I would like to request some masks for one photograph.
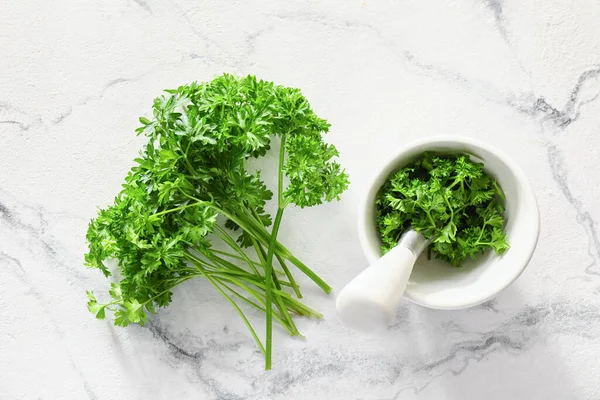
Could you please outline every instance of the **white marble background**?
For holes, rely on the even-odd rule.
[[[3,1],[0,10],[0,400],[33,399],[147,400],[164,399],[270,399],[411,400],[600,399],[600,57],[600,1],[570,0],[235,1],[133,0],[79,1]],[[308,301],[327,316],[322,322],[298,321],[308,340],[301,342],[277,332],[273,372],[262,371],[262,359],[236,313],[202,281],[190,282],[177,291],[173,305],[159,314],[148,329],[135,326],[123,329],[93,318],[86,309],[85,289],[103,290],[107,283],[100,273],[83,268],[84,232],[97,206],[110,202],[144,139],[134,136],[138,116],[148,113],[152,100],[161,90],[194,80],[207,80],[223,72],[247,74],[302,88],[318,113],[333,125],[329,140],[337,144],[353,184],[340,203],[304,211],[294,210],[286,216],[281,239],[338,289],[365,265],[356,235],[357,202],[377,162],[411,139],[434,134],[461,134],[485,140],[510,154],[526,171],[538,195],[543,225],[538,249],[528,269],[516,283],[487,305],[460,312],[440,312],[407,305],[400,310],[400,322],[382,337],[366,338],[345,329],[335,317],[333,299],[305,286]]]

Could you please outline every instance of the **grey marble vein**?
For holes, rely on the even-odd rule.
[[[1,251],[0,252],[0,258],[2,258],[6,261],[10,263],[12,266],[12,268],[8,268],[13,272],[16,277],[25,283],[27,283],[24,281],[25,271],[21,262],[16,258],[9,255]]]
[[[21,134],[30,130],[31,127],[41,124],[41,118],[24,111],[19,107],[7,102],[1,102],[2,98],[0,96],[0,135],[2,135],[7,129],[14,128]],[[4,130],[2,126],[7,127]]]
[[[176,358],[181,359],[181,358],[191,360],[195,362],[200,362],[203,357],[202,352],[198,351],[194,352],[193,353],[184,349],[176,344],[170,339],[165,331],[154,321],[150,321],[147,326],[148,328],[155,336],[166,344],[168,349],[172,355]]]
[[[135,77],[118,77],[110,80],[101,86],[100,90],[95,94],[83,96],[77,103],[61,111],[54,117],[50,119],[51,124],[56,125],[60,125],[73,116],[75,109],[88,105],[103,98],[106,92],[110,89],[120,85],[134,83],[142,79],[151,72],[147,72]]]
[[[0,265],[2,265],[3,272],[7,271],[15,277],[21,282],[21,284],[27,288],[26,296],[33,297],[37,302],[46,312],[50,313],[50,310],[47,304],[47,302],[41,288],[38,288],[35,282],[27,272],[21,260],[18,258],[0,250]],[[63,334],[59,324],[56,321],[52,320],[54,329],[61,338]]]
[[[243,45],[244,49],[242,53],[237,57],[237,61],[234,63],[236,68],[239,70],[255,65],[255,61],[249,62],[248,64],[248,59],[254,55],[256,51],[256,44],[259,38],[266,33],[273,31],[273,27],[266,27],[258,30],[249,34],[245,37]]]
[[[588,254],[592,260],[585,268],[586,273],[592,275],[600,275],[600,269],[597,268],[600,260],[600,240],[598,237],[598,231],[596,223],[589,210],[586,210],[579,199],[573,193],[568,182],[568,171],[565,165],[563,156],[557,145],[550,143],[547,145],[548,157],[548,161],[550,165],[554,179],[564,196],[576,211],[577,215],[576,222],[582,226],[586,233],[589,241]]]
[[[152,14],[152,11],[147,1],[143,0],[133,0],[134,2],[135,3],[144,10],[149,13]]]
[[[273,395],[280,394],[286,394],[293,386],[310,384],[311,381],[319,377],[332,375],[337,376],[342,375],[347,369],[347,365],[336,360],[331,360],[331,361],[302,370],[301,373],[286,371],[274,375],[268,380],[271,387],[269,393]],[[261,382],[253,381],[253,387],[261,387]]]
[[[504,16],[504,0],[484,0],[485,5],[493,12],[494,17],[497,28],[503,38],[507,43],[509,40],[505,25]]]
[[[99,400],[97,396],[96,396],[94,392],[90,387],[87,382],[84,382],[84,388],[88,396],[89,400]]]
[[[483,309],[491,311],[495,313],[499,313],[500,312],[497,307],[497,300],[495,299],[493,299],[480,305],[479,307]]]
[[[79,254],[74,264],[66,249],[60,240],[48,232],[48,218],[74,218],[87,225],[87,219],[78,217],[67,211],[54,214],[49,212],[39,205],[29,205],[16,199],[0,187],[0,234],[16,237],[24,237],[19,243],[20,248],[30,252],[32,256],[39,255],[46,259],[46,267],[57,272],[68,271],[69,276],[81,282],[86,282],[90,278],[79,263],[83,256]],[[13,249],[7,248],[0,243],[0,251],[8,252]],[[41,296],[43,291],[38,292],[34,290],[34,294]],[[31,282],[23,281],[30,287]],[[6,257],[10,255],[5,252]],[[11,204],[10,208],[6,204]],[[15,262],[19,260],[14,258]]]
[[[281,20],[301,22],[306,21],[325,27],[335,29],[346,29],[350,30],[361,29],[372,33],[390,52],[404,61],[415,71],[430,77],[444,81],[475,93],[486,100],[494,103],[518,108],[520,104],[534,96],[530,88],[524,88],[523,93],[508,93],[500,90],[490,82],[465,76],[460,71],[456,71],[439,64],[425,62],[419,59],[412,51],[405,48],[375,26],[367,23],[349,20],[335,20],[318,13],[303,12],[292,15],[282,14],[273,15],[273,17]],[[509,44],[503,24],[503,4],[501,0],[484,0],[486,4],[494,13],[501,34],[505,40]],[[519,68],[525,75],[529,74],[520,61],[516,60]]]
[[[54,399],[129,400],[196,399],[295,400],[419,400],[600,399],[600,371],[593,367],[600,356],[599,238],[598,179],[600,68],[599,4],[587,1],[530,3],[489,0],[470,2],[345,2],[341,0],[296,2],[208,2],[129,0],[122,2],[89,2],[75,8],[66,0],[49,3],[9,2],[0,14],[0,137],[4,138],[0,153],[0,399],[5,400]],[[113,198],[137,150],[130,139],[131,115],[109,98],[146,99],[155,95],[148,87],[169,87],[190,80],[200,80],[225,72],[249,74],[302,88],[316,111],[333,125],[328,139],[337,146],[354,183],[339,204],[291,212],[281,239],[338,290],[364,260],[356,239],[356,215],[370,171],[399,146],[415,138],[435,132],[464,134],[500,146],[521,165],[538,190],[543,235],[526,273],[496,299],[466,311],[438,312],[403,303],[396,324],[375,339],[348,331],[336,318],[332,299],[307,290],[305,301],[327,317],[318,323],[298,318],[305,341],[277,334],[273,371],[263,371],[263,357],[230,305],[195,285],[180,288],[172,305],[154,316],[147,328],[112,326],[112,316],[97,322],[86,308],[85,289],[105,293],[108,282],[102,275],[82,267],[86,226],[96,206]]]
[[[341,20],[332,19],[325,15],[315,12],[300,12],[302,13],[284,14],[272,14],[271,17],[286,21],[304,22],[308,21],[325,27],[334,28],[344,28],[348,29],[361,28],[375,32],[378,36],[382,36],[380,32],[372,25],[369,24],[347,19]]]
[[[538,98],[530,109],[525,112],[534,115],[539,115],[543,116],[545,120],[552,122],[557,128],[564,128],[576,121],[583,106],[596,100],[600,95],[600,65],[584,71],[579,77],[577,82],[572,90],[569,98],[563,110],[559,110],[547,103],[543,97]],[[583,94],[586,89],[591,89],[592,94],[583,100]],[[593,86],[595,82],[596,87]]]
[[[215,395],[215,399],[220,400],[242,400],[243,398],[227,390],[217,381],[206,375],[203,371],[204,352],[209,351],[215,351],[215,346],[205,347],[195,351],[186,350],[169,337],[169,333],[155,321],[150,321],[147,326],[154,336],[165,344],[170,355],[175,359],[188,365],[193,371],[196,380],[204,385]],[[241,344],[233,344],[234,349]]]
[[[28,212],[36,214],[36,223],[25,222],[14,212],[10,210],[7,206],[0,202],[0,221],[10,226],[17,231],[22,231],[27,233],[30,237],[34,239],[34,245],[40,244],[46,253],[50,257],[57,255],[57,251],[54,246],[54,244],[44,238],[45,221],[43,215],[39,209],[35,211],[29,208]],[[0,193],[2,193],[2,189],[0,187]]]
[[[494,330],[480,334],[481,336],[476,340],[469,340],[454,344],[447,355],[441,359],[435,360],[417,368],[415,372],[424,371],[428,372],[441,367],[462,356],[462,359],[460,367],[452,369],[452,373],[457,375],[462,373],[468,366],[471,361],[479,361],[489,354],[500,350],[505,351],[510,350],[521,351],[527,347],[535,338],[536,334],[531,330],[549,316],[550,312],[546,306],[539,307],[528,307],[523,311],[511,317]],[[456,326],[448,329],[466,333],[460,326]]]
[[[554,303],[526,307],[523,311],[502,320],[493,328],[487,331],[479,332],[468,331],[458,323],[449,324],[443,328],[443,332],[453,332],[469,338],[464,340],[458,340],[447,349],[439,352],[440,358],[433,357],[425,362],[414,360],[408,365],[396,364],[393,358],[383,361],[396,371],[391,379],[392,385],[408,376],[413,376],[416,381],[415,385],[403,388],[392,398],[398,398],[401,393],[408,391],[419,394],[441,377],[449,373],[457,376],[462,374],[471,364],[480,362],[496,353],[505,353],[516,357],[547,338],[549,328],[560,320],[562,326],[561,332],[553,331],[553,335],[562,333],[579,335],[591,339],[599,337],[600,332],[592,334],[583,330],[590,322],[600,318],[600,308],[591,306],[579,305],[569,305],[565,299],[557,299]],[[335,353],[328,356],[321,363],[313,363],[316,355],[309,352],[303,354],[300,365],[306,365],[297,371],[274,371],[267,379],[268,393],[273,395],[289,393],[292,388],[300,386],[320,376],[343,376],[352,362],[351,356],[340,353]],[[153,324],[150,329],[167,345],[173,357],[191,364],[198,370],[204,360],[203,351],[190,350],[176,343],[160,328]],[[260,391],[264,390],[265,378],[262,374],[251,385]]]
[[[452,324],[444,329],[449,332],[458,332],[464,334],[475,334],[480,336],[476,339],[469,339],[454,343],[445,356],[415,366],[411,375],[417,377],[423,373],[427,376],[419,384],[404,388],[396,393],[392,398],[380,400],[391,400],[401,398],[402,393],[409,391],[415,394],[419,394],[441,377],[449,372],[455,376],[459,376],[473,363],[477,363],[489,357],[494,353],[500,352],[509,353],[516,357],[527,351],[533,346],[547,340],[549,332],[547,328],[559,321],[561,325],[560,332],[570,334],[593,340],[600,336],[600,332],[590,333],[586,327],[600,319],[600,307],[574,304],[570,305],[566,299],[559,299],[563,300],[536,306],[528,306],[522,311],[510,317],[491,330],[479,333],[466,331],[458,324]],[[561,334],[554,330],[553,335]]]
[[[73,107],[69,106],[68,108],[59,113],[56,117],[52,119],[52,123],[55,124],[59,124],[62,122],[71,115],[73,111]]]
[[[226,46],[222,46],[218,41],[212,38],[202,30],[200,29],[203,24],[199,21],[194,21],[195,15],[190,16],[189,11],[183,7],[180,3],[175,0],[169,0],[169,2],[175,10],[178,16],[184,19],[186,25],[191,32],[200,39],[202,43],[206,44],[206,48],[202,55],[209,61],[217,63],[221,62],[228,63],[231,52]],[[214,53],[213,49],[219,50],[218,52]],[[199,53],[197,49],[195,53]]]
[[[143,77],[141,76],[135,78],[121,77],[116,78],[112,79],[103,85],[100,90],[99,93],[91,96],[87,96],[83,98],[79,105],[85,105],[93,101],[101,99],[104,95],[106,91],[118,85],[135,82]],[[68,115],[60,119],[61,121],[65,119]]]
[[[17,125],[22,131],[26,131],[29,129],[30,125],[27,125],[21,122],[12,120],[0,120],[0,124],[2,124]]]
[[[589,242],[588,253],[591,260],[585,268],[586,273],[592,275],[600,275],[600,272],[597,267],[600,260],[600,241],[596,223],[590,211],[586,209],[571,189],[568,179],[569,171],[565,164],[564,157],[560,148],[552,140],[552,136],[555,131],[562,131],[579,118],[583,106],[596,100],[600,95],[600,67],[593,67],[583,72],[579,77],[563,110],[559,110],[549,105],[543,98],[539,98],[527,113],[533,116],[541,117],[541,128],[545,135],[545,143],[553,179],[559,187],[565,198],[575,210],[577,215],[576,222],[581,225],[586,233]],[[587,98],[583,98],[586,90],[590,91]],[[550,127],[546,126],[547,121],[551,123]]]

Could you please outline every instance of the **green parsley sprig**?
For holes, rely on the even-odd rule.
[[[412,164],[392,174],[380,190],[376,199],[377,215],[377,224],[382,242],[382,252],[385,253],[396,246],[403,232],[411,226],[432,242],[430,248],[437,257],[459,267],[468,256],[473,259],[491,247],[498,254],[502,254],[509,248],[503,228],[505,223],[503,215],[505,197],[498,183],[483,170],[483,164],[472,161],[468,155],[440,155],[427,151]]]
[[[272,319],[276,320],[290,335],[300,335],[290,314],[320,318],[321,314],[300,302],[301,293],[289,267],[293,264],[328,294],[332,288],[276,239],[285,209],[290,204],[308,207],[337,199],[348,186],[348,176],[335,160],[338,154],[335,147],[324,142],[322,137],[329,129],[329,124],[315,114],[299,90],[275,85],[250,76],[239,78],[225,74],[208,83],[194,83],[171,90],[154,101],[152,119],[140,118],[142,126],[136,131],[150,139],[128,175],[113,205],[100,211],[90,224],[87,236],[89,251],[85,257],[86,265],[101,270],[107,278],[111,273],[105,265],[105,259],[118,260],[120,280],[109,288],[110,301],[101,304],[92,292],[88,292],[88,309],[102,320],[108,310],[115,313],[115,325],[144,324],[156,306],[167,306],[171,301],[174,287],[192,278],[203,277],[234,307],[244,321],[265,357],[267,370],[271,368],[272,336]],[[247,159],[265,156],[274,137],[280,137],[276,196],[277,210],[274,221],[264,208],[273,195],[261,179],[260,171],[251,172],[246,169]],[[266,339],[264,345],[240,306],[241,303],[266,313]],[[225,252],[212,246],[216,240],[230,249]],[[251,247],[257,258],[250,257],[243,247]]]

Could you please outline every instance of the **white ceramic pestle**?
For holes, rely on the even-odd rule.
[[[358,275],[341,290],[336,301],[337,312],[343,321],[352,328],[365,332],[382,330],[388,327],[394,320],[395,314],[404,292],[416,260],[429,243],[420,233],[410,229],[403,234],[397,246],[383,256]]]

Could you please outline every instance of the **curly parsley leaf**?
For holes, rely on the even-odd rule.
[[[503,228],[505,224],[504,213],[504,194],[497,181],[485,173],[482,164],[473,162],[468,155],[440,155],[427,151],[412,164],[392,174],[380,190],[376,199],[377,215],[377,222],[382,242],[382,252],[386,252],[396,246],[402,233],[411,226],[432,242],[431,249],[436,256],[455,266],[460,266],[467,257],[475,258],[491,247],[497,254],[502,254],[509,248]]]
[[[317,317],[321,316],[282,290],[288,285],[300,299],[300,291],[287,264],[293,264],[328,293],[332,288],[276,240],[284,208],[290,204],[306,207],[337,199],[348,186],[348,176],[336,160],[338,153],[335,147],[322,139],[330,124],[316,115],[299,89],[283,87],[250,76],[239,78],[226,73],[209,82],[193,83],[171,90],[154,100],[151,117],[141,117],[137,134],[147,136],[148,141],[126,177],[122,189],[111,206],[100,211],[90,223],[87,235],[89,251],[85,256],[85,266],[98,269],[107,277],[112,274],[105,264],[106,259],[117,259],[119,280],[109,289],[110,301],[100,304],[93,293],[88,292],[88,308],[97,318],[104,319],[107,309],[115,314],[115,325],[145,324],[155,308],[170,305],[175,286],[195,277],[202,277],[230,303],[246,324],[266,358],[266,367],[270,369],[271,347],[271,326],[273,318],[292,335],[300,335],[289,313]],[[277,214],[274,220],[265,210],[274,193],[262,181],[260,173],[246,170],[246,160],[264,156],[271,148],[271,140],[276,137],[282,142],[278,164]],[[267,342],[264,347],[237,302],[266,312]],[[253,248],[257,259],[250,259],[243,247]],[[277,259],[280,269],[273,268],[273,256]],[[283,186],[283,175],[288,177],[289,185]]]

